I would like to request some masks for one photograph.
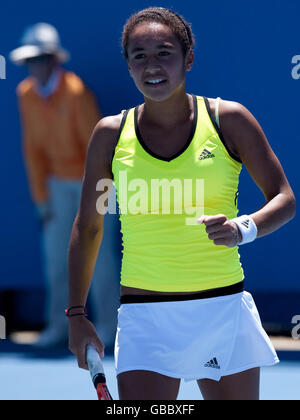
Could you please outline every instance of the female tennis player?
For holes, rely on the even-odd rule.
[[[244,290],[244,275],[237,248],[273,232],[294,218],[296,205],[294,195],[282,168],[257,121],[249,111],[239,103],[188,94],[185,87],[186,73],[192,69],[194,58],[194,37],[190,26],[183,17],[168,9],[150,8],[133,15],[126,24],[123,35],[123,47],[130,74],[137,88],[144,95],[144,103],[119,115],[102,119],[95,129],[89,147],[80,209],[73,227],[69,253],[70,271],[70,350],[77,356],[79,367],[86,369],[86,346],[91,343],[103,358],[104,345],[81,308],[85,306],[94,266],[104,232],[103,217],[99,211],[99,199],[107,197],[107,188],[100,192],[95,189],[99,180],[114,180],[120,208],[124,250],[121,277],[121,303],[115,349],[116,369],[120,400],[176,400],[181,379],[187,381],[196,380],[205,400],[259,400],[260,367],[278,364],[277,355],[262,325],[252,296]],[[266,198],[266,204],[254,213],[238,216],[237,202],[239,177],[243,163]],[[165,188],[157,199],[154,186],[166,187],[166,180],[174,193],[168,195]],[[191,179],[198,186],[196,192],[190,184]],[[203,201],[197,199],[197,192]]]

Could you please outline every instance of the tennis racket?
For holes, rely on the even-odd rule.
[[[106,384],[106,380],[102,363],[101,359],[98,353],[95,348],[90,345],[87,348],[87,362],[93,383],[96,389],[99,400],[113,400]]]

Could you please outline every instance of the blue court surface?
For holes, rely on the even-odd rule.
[[[96,394],[90,379],[89,373],[78,368],[75,358],[66,352],[42,354],[30,352],[13,352],[3,346],[0,342],[0,365],[0,400],[96,400]],[[262,368],[261,383],[261,400],[300,400],[300,361],[299,352],[279,352],[281,363],[273,367]],[[114,361],[112,356],[105,356],[104,361],[104,366],[106,373],[108,386],[114,399],[118,399],[117,385],[114,367]],[[182,381],[178,400],[202,400],[196,382],[186,383]]]

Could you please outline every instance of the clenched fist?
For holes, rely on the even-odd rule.
[[[206,224],[206,230],[209,239],[213,241],[215,245],[221,245],[229,247],[235,247],[242,241],[242,237],[238,227],[235,223],[230,220],[223,214],[218,214],[220,215],[208,216],[204,215],[199,218],[197,224]]]

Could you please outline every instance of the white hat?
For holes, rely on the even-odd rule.
[[[25,63],[25,60],[47,54],[55,55],[61,63],[68,61],[70,57],[69,53],[61,47],[59,35],[57,31],[53,26],[46,23],[39,23],[26,28],[21,41],[22,46],[14,50],[10,54],[10,60],[17,65],[21,65]]]

